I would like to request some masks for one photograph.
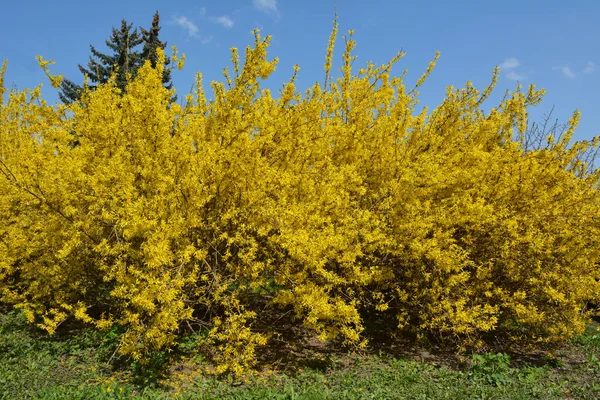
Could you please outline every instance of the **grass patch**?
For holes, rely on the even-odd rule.
[[[237,381],[231,377],[219,379],[205,375],[199,367],[206,364],[200,356],[194,355],[193,337],[183,338],[175,352],[158,355],[153,365],[143,367],[128,360],[114,356],[119,333],[118,329],[103,333],[82,329],[64,330],[52,337],[27,325],[21,313],[13,311],[0,315],[0,399],[129,399],[133,398],[154,399],[174,398],[191,399],[506,399],[531,399],[600,398],[600,332],[596,323],[591,324],[584,334],[557,352],[522,356],[499,353],[476,354],[460,362],[447,362],[447,358],[426,353],[426,357],[377,355],[372,354],[352,355],[314,351],[306,352],[304,362],[275,368],[243,381]]]

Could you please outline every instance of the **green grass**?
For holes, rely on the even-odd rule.
[[[201,358],[183,360],[192,349],[191,340],[182,340],[178,350],[171,355],[158,355],[151,367],[142,369],[138,364],[114,357],[119,330],[103,333],[78,329],[51,337],[27,325],[20,312],[0,313],[0,399],[7,399],[160,399],[171,398],[194,399],[529,399],[600,398],[600,332],[597,324],[589,327],[585,334],[553,356],[538,356],[531,359],[503,354],[475,354],[464,363],[445,363],[443,357],[429,356],[426,363],[412,357],[398,358],[382,355],[310,354],[312,362],[299,363],[297,367],[280,368],[278,372],[255,377],[245,382],[237,382],[230,378],[220,380],[194,371],[193,365],[203,362]]]

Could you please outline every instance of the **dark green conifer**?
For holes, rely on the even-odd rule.
[[[141,53],[143,61],[150,60],[152,67],[156,67],[158,60],[157,49],[159,48],[165,50],[167,43],[163,42],[159,39],[160,25],[160,17],[158,11],[154,15],[151,28],[147,30],[140,28],[144,45]],[[173,86],[171,79],[171,69],[169,66],[171,60],[167,57],[164,64],[163,83],[165,87],[170,90]],[[171,100],[176,102],[176,95]]]
[[[120,29],[113,28],[112,35],[106,42],[107,47],[112,50],[112,54],[105,54],[98,51],[94,46],[90,46],[92,54],[86,68],[79,64],[80,73],[89,76],[89,89],[94,90],[97,85],[108,82],[112,74],[116,71],[116,85],[124,93],[129,80],[135,78],[138,70],[143,64],[145,60],[150,60],[153,66],[156,66],[157,58],[156,48],[164,49],[167,44],[160,41],[159,36],[160,27],[159,25],[160,19],[157,11],[153,19],[152,27],[148,31],[140,27],[141,33],[125,20],[122,20]],[[71,80],[65,79],[61,85],[61,90],[59,94],[60,99],[66,104],[79,100],[83,91],[82,87]],[[171,62],[168,58],[165,62],[165,71],[163,77],[163,82],[167,88],[171,88],[170,68],[166,67]],[[137,47],[143,44],[141,51]]]

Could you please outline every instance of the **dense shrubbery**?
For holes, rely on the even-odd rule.
[[[212,83],[213,100],[206,101],[199,74],[196,90],[182,106],[168,103],[173,93],[163,87],[161,61],[155,69],[145,65],[123,95],[112,83],[84,93],[80,104],[52,107],[40,99],[40,89],[4,92],[0,115],[0,300],[23,310],[30,321],[52,333],[68,317],[105,329],[119,325],[123,330],[119,351],[143,360],[156,350],[168,348],[186,326],[201,326],[208,330],[204,344],[214,346],[218,372],[241,372],[253,364],[257,352],[279,328],[270,322],[287,313],[324,339],[362,345],[365,314],[390,323],[384,326],[465,348],[483,346],[491,335],[505,343],[558,343],[582,331],[588,318],[583,305],[599,297],[598,173],[581,160],[598,142],[568,144],[579,117],[575,113],[564,134],[532,149],[527,146],[528,108],[541,101],[542,91],[517,89],[487,113],[480,108],[497,80],[480,93],[470,83],[463,89],[448,88],[446,99],[435,109],[416,112],[418,89],[432,69],[434,62],[412,91],[406,88],[401,77],[390,76],[391,67],[402,55],[379,67],[370,64],[353,74],[352,68],[354,40],[347,39],[340,79],[331,79],[333,34],[326,61],[326,82],[298,94],[292,77],[277,98],[258,84],[274,70],[277,62],[267,59],[268,40],[257,37],[253,47],[247,49],[243,64],[234,50],[233,69],[224,83]]]

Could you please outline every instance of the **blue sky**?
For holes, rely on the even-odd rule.
[[[447,85],[463,86],[468,79],[481,88],[489,82],[493,68],[498,65],[502,67],[500,83],[488,106],[502,97],[504,90],[513,88],[520,82],[526,85],[532,82],[548,91],[545,101],[532,112],[532,119],[539,120],[554,107],[554,116],[565,122],[576,108],[582,111],[582,121],[575,138],[588,139],[600,133],[600,23],[600,0],[538,0],[497,2],[477,0],[431,0],[426,2],[393,0],[226,0],[218,1],[196,0],[165,1],[149,0],[107,0],[100,2],[86,2],[79,0],[23,0],[4,2],[0,19],[0,59],[9,59],[6,85],[23,89],[44,82],[44,96],[51,101],[57,101],[56,94],[46,81],[35,60],[36,54],[57,61],[52,70],[78,82],[82,79],[76,64],[88,64],[90,43],[102,51],[113,26],[118,26],[122,17],[138,26],[149,27],[155,10],[161,14],[161,38],[185,53],[188,61],[184,70],[173,72],[173,79],[180,94],[189,92],[196,70],[203,73],[205,81],[220,80],[223,67],[229,65],[229,47],[243,48],[253,41],[251,30],[258,27],[263,34],[273,36],[270,54],[280,58],[279,68],[265,85],[276,90],[290,76],[295,62],[301,66],[299,85],[302,90],[316,81],[322,82],[324,57],[335,8],[339,14],[340,34],[354,28],[357,45],[358,67],[370,60],[379,63],[386,62],[401,49],[407,53],[394,72],[409,69],[406,81],[410,88],[438,50],[442,51],[438,66],[421,91],[421,104],[433,107],[440,103]]]

